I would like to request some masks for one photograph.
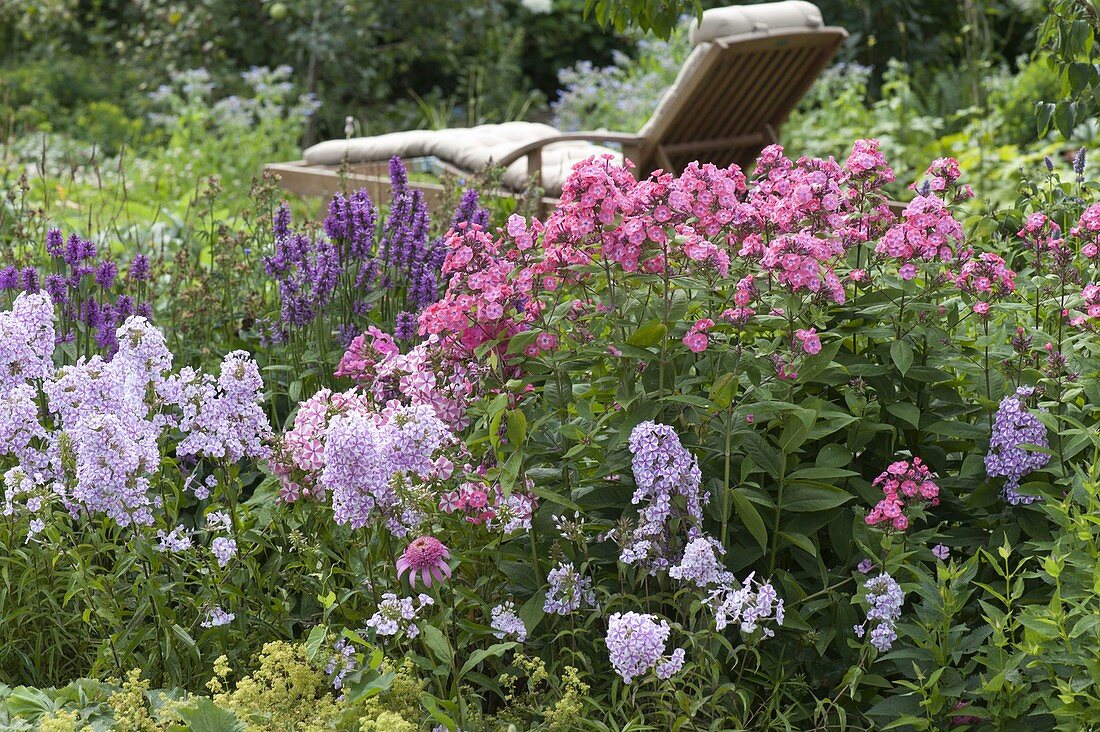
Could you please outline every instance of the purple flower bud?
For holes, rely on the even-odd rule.
[[[411,340],[416,336],[417,322],[417,317],[413,312],[403,311],[395,317],[394,336],[396,340]]]
[[[132,281],[141,282],[148,280],[150,273],[150,261],[147,255],[139,254],[134,257],[128,271],[128,276]]]
[[[64,256],[64,240],[62,232],[58,229],[52,228],[47,232],[46,239],[46,248],[48,253],[53,257],[58,258]]]
[[[15,290],[20,288],[20,271],[15,267],[10,265],[0,270],[0,291],[6,291]]]
[[[276,240],[285,239],[289,234],[289,228],[291,220],[291,212],[288,204],[284,202],[279,205],[274,215],[273,222],[273,232]]]
[[[65,278],[58,274],[51,274],[46,276],[44,288],[56,305],[64,305],[69,303],[69,294],[68,284]]]
[[[122,295],[117,300],[115,304],[115,310],[120,321],[123,321],[134,313],[135,305],[133,299],[127,295]]]
[[[111,289],[114,285],[117,274],[117,267],[111,260],[103,260],[96,269],[94,276],[95,281],[98,286],[105,290]]]
[[[34,267],[28,266],[22,270],[21,277],[22,283],[22,287],[26,292],[35,293],[39,291],[39,276],[37,271]]]

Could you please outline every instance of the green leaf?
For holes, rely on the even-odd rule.
[[[179,712],[188,729],[192,732],[244,732],[245,726],[232,711],[217,706],[207,697],[194,697],[195,701],[181,708]]]
[[[718,377],[712,384],[709,392],[711,401],[715,404],[718,409],[725,409],[730,406],[737,389],[738,384],[737,375],[729,372]]]
[[[638,347],[648,348],[655,345],[663,341],[667,335],[668,330],[664,323],[657,321],[652,321],[641,326],[632,334],[627,339],[627,344]]]
[[[422,636],[425,645],[436,659],[440,663],[450,664],[453,657],[453,652],[449,642],[445,635],[436,627],[427,623],[423,629]]]
[[[809,480],[811,479],[818,480],[822,479],[852,477],[860,474],[858,472],[836,467],[828,467],[817,466],[800,469],[793,472],[789,475],[790,480],[803,479]]]
[[[420,700],[434,720],[443,724],[447,728],[448,732],[456,732],[457,728],[457,724],[453,718],[449,716],[439,708],[439,700],[430,695],[424,694],[420,696]]]
[[[495,644],[485,649],[481,649],[473,653],[463,665],[459,675],[463,676],[468,672],[474,669],[484,660],[491,657],[498,657],[508,650],[517,647],[519,643],[513,642],[504,642]]]
[[[542,486],[536,482],[531,487],[529,492],[540,498],[564,507],[572,511],[578,512],[582,510],[578,504],[557,493],[552,489]],[[560,471],[555,471],[556,475],[560,475]]]
[[[307,637],[305,644],[307,659],[312,662],[318,657],[321,647],[325,640],[327,633],[326,626],[319,625],[312,628]]]
[[[348,696],[348,703],[354,703],[360,700],[371,697],[388,690],[392,685],[393,681],[397,676],[396,672],[387,672],[382,674],[377,675],[373,678],[366,678],[350,684],[346,688],[346,692]]]
[[[1055,125],[1061,135],[1065,138],[1071,137],[1074,128],[1076,124],[1077,110],[1076,102],[1066,101],[1057,102],[1054,119]]]
[[[55,711],[57,707],[52,699],[44,691],[34,688],[23,686],[18,686],[13,689],[5,704],[7,710],[12,716],[23,717],[35,721],[41,716]]]
[[[513,450],[519,448],[523,443],[526,438],[527,430],[527,421],[526,416],[522,410],[514,409],[507,412],[506,433],[510,446]]]
[[[1045,136],[1049,130],[1051,125],[1055,108],[1055,104],[1046,102],[1038,102],[1036,106],[1036,123],[1037,131],[1040,136]]]
[[[853,457],[851,450],[845,444],[831,443],[823,447],[818,453],[815,462],[815,466],[822,467],[839,468],[851,464]]]
[[[801,533],[791,532],[780,532],[779,536],[787,541],[791,544],[803,550],[812,556],[817,556],[817,550],[810,538]]]
[[[756,466],[764,471],[768,476],[779,476],[779,460],[777,451],[765,438],[754,432],[746,433],[742,441],[745,451]]]
[[[987,437],[988,433],[984,428],[964,422],[954,421],[941,421],[924,428],[925,432],[946,437],[981,440]]]
[[[524,603],[517,613],[524,624],[529,636],[541,622],[545,614],[544,608],[546,595],[545,590],[539,590],[530,598]]]
[[[765,524],[756,506],[737,490],[731,490],[735,512],[763,551],[767,551],[768,536]]]
[[[798,513],[802,513],[828,510],[839,506],[853,499],[853,495],[838,487],[819,484],[805,484],[793,483],[787,486],[786,493],[784,497],[783,510]]]
[[[906,374],[913,363],[914,357],[911,346],[904,340],[895,340],[890,347],[890,357],[901,374]]]
[[[920,410],[916,405],[906,402],[896,402],[886,406],[887,411],[903,420],[915,428],[919,426]]]

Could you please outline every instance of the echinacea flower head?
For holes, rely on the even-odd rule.
[[[447,561],[450,556],[449,549],[436,538],[428,536],[422,536],[412,541],[396,563],[399,580],[408,571],[410,584],[415,585],[418,573],[425,585],[430,588],[433,579],[437,582],[442,582],[451,576],[451,570]]]

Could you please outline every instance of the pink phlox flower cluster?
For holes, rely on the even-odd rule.
[[[810,355],[815,355],[821,352],[822,346],[819,335],[813,327],[808,329],[801,329],[795,330],[794,335],[801,350]]]
[[[1100,251],[1100,202],[1091,205],[1085,210],[1076,224],[1070,229],[1070,234],[1081,241],[1081,254],[1089,259],[1095,259]]]
[[[707,163],[690,162],[677,178],[670,178],[666,199],[667,213],[658,206],[652,213],[658,221],[673,220],[678,215],[692,218],[695,230],[706,237],[715,237],[736,221],[739,208],[747,191],[747,181],[741,169],[735,165],[723,168]]]
[[[734,303],[736,307],[727,309],[720,314],[719,319],[735,324],[742,324],[755,314],[755,310],[750,306],[758,294],[752,275],[746,275],[739,280],[735,288]]]
[[[1061,229],[1055,221],[1043,213],[1038,212],[1030,214],[1025,220],[1024,226],[1017,232],[1017,236],[1027,242],[1029,248],[1038,255],[1048,252],[1060,252],[1063,248],[1064,241],[1061,236]]]
[[[722,169],[710,164],[691,163],[679,176],[659,171],[643,181],[636,181],[628,167],[619,166],[604,158],[591,158],[576,165],[563,190],[562,204],[546,223],[546,259],[556,267],[589,264],[603,259],[618,264],[626,272],[644,271],[653,274],[663,273],[669,265],[671,233],[681,238],[679,250],[689,262],[700,263],[724,276],[729,272],[729,257],[726,251],[708,240],[735,222],[745,189],[745,179],[737,165]]]
[[[853,142],[853,149],[844,165],[850,183],[854,183],[860,186],[876,189],[895,180],[895,173],[880,150],[880,141],[876,139],[861,139]]]
[[[818,237],[806,229],[796,232],[778,235],[759,250],[761,266],[773,276],[777,282],[795,292],[804,291],[819,293],[837,303],[844,303],[846,299],[843,284],[837,276],[832,266],[844,252],[843,243],[836,239]],[[748,248],[752,243],[748,239],[740,252],[743,256],[757,254],[754,250]]]
[[[681,340],[687,348],[694,353],[700,353],[706,350],[709,344],[709,340],[707,333],[714,325],[714,321],[708,318],[698,320],[692,324],[687,332]]]
[[[666,619],[658,623],[656,616],[632,612],[614,614],[609,618],[607,634],[605,640],[612,665],[625,684],[629,684],[636,678],[643,676],[653,669],[661,680],[668,679],[681,669],[685,659],[684,649],[676,649],[670,656],[665,652],[671,629]]]
[[[822,233],[831,232],[845,227],[848,199],[844,170],[832,159],[813,159],[804,157],[795,162],[786,157],[780,145],[770,145],[763,150],[758,159],[753,184],[748,191],[747,202],[755,211],[757,233],[770,235],[803,231]]]
[[[374,326],[369,326],[366,332],[353,338],[333,375],[340,377],[348,377],[360,382],[371,377],[377,363],[400,353],[399,349],[391,336],[383,332]]]
[[[964,292],[977,296],[982,301],[974,306],[975,312],[981,315],[987,315],[989,301],[1003,298],[1015,291],[1015,272],[1009,268],[1000,256],[991,252],[983,252],[977,257],[965,262],[954,279],[955,285]],[[985,308],[979,308],[978,304],[984,304]]]
[[[617,163],[610,154],[590,157],[576,164],[563,186],[560,203],[546,223],[546,244],[555,244],[561,241],[579,242],[594,234],[601,234],[604,228],[618,223],[622,217],[635,213],[636,207],[634,191],[639,184],[630,170],[633,166],[628,160],[625,166]]]
[[[1081,293],[1083,298],[1087,317],[1083,316],[1078,316],[1070,320],[1071,325],[1078,327],[1083,325],[1090,319],[1096,320],[1100,318],[1100,284],[1094,283],[1090,283],[1083,288]]]
[[[478,525],[482,524],[489,528],[500,527],[505,534],[529,530],[537,501],[535,495],[514,491],[506,496],[498,484],[491,487],[472,481],[467,481],[454,491],[442,494],[439,501],[439,509],[447,513],[464,512],[466,522]]]
[[[728,251],[696,233],[694,227],[683,225],[676,230],[682,242],[682,250],[687,259],[692,262],[698,263],[707,269],[712,270],[720,277],[728,277],[730,269],[730,260]]]
[[[368,390],[377,402],[383,403],[396,399],[412,405],[424,404],[432,407],[439,418],[456,431],[464,429],[468,426],[467,407],[480,393],[480,368],[469,359],[453,357],[444,347],[438,336],[433,335],[406,353],[391,353],[377,363],[370,378],[362,382],[363,388]]]
[[[910,189],[917,191],[923,195],[935,195],[949,203],[958,203],[974,197],[973,191],[969,185],[960,185],[958,182],[961,177],[961,171],[958,161],[954,158],[942,157],[934,160],[924,173],[924,182],[919,186],[915,183],[910,185]]]
[[[424,309],[419,316],[419,334],[424,335],[439,335],[457,352],[469,357],[482,344],[496,340],[506,341],[513,334],[524,328],[529,314],[527,308],[537,305],[530,297],[534,273],[507,258],[502,251],[501,244],[476,224],[460,224],[459,228],[450,232],[445,242],[448,250],[442,271],[448,279],[448,286],[443,298]]]
[[[912,280],[918,271],[915,261],[932,261],[951,262],[960,256],[957,251],[963,240],[964,235],[962,227],[942,200],[934,196],[917,196],[906,206],[902,221],[888,229],[876,246],[876,254],[895,260],[899,266],[899,275],[906,280]]]
[[[865,523],[871,526],[880,526],[886,523],[899,531],[905,531],[909,526],[909,518],[905,512],[911,505],[925,503],[935,506],[939,504],[939,487],[934,481],[934,475],[918,456],[910,460],[895,461],[871,483],[880,488],[885,496],[866,514]]]

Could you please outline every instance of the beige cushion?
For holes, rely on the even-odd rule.
[[[387,134],[371,137],[326,141],[313,146],[303,152],[307,164],[326,165],[340,165],[346,157],[349,162],[383,161],[397,155],[407,159],[434,156],[464,170],[476,173],[488,169],[492,164],[527,143],[561,134],[549,125],[525,122],[510,122],[503,124],[441,130],[417,130]],[[622,159],[621,154],[609,148],[583,142],[550,143],[542,150],[542,175],[543,187],[548,195],[559,196],[563,184],[576,163],[593,155],[612,154],[619,163]],[[517,191],[524,187],[528,178],[526,159],[521,159],[508,168],[503,178],[506,185]]]
[[[693,20],[690,31],[690,40],[694,45],[757,31],[780,31],[803,28],[814,29],[823,27],[823,20],[820,10],[811,3],[800,0],[787,0],[780,2],[757,5],[720,7],[704,11],[701,23]]]

